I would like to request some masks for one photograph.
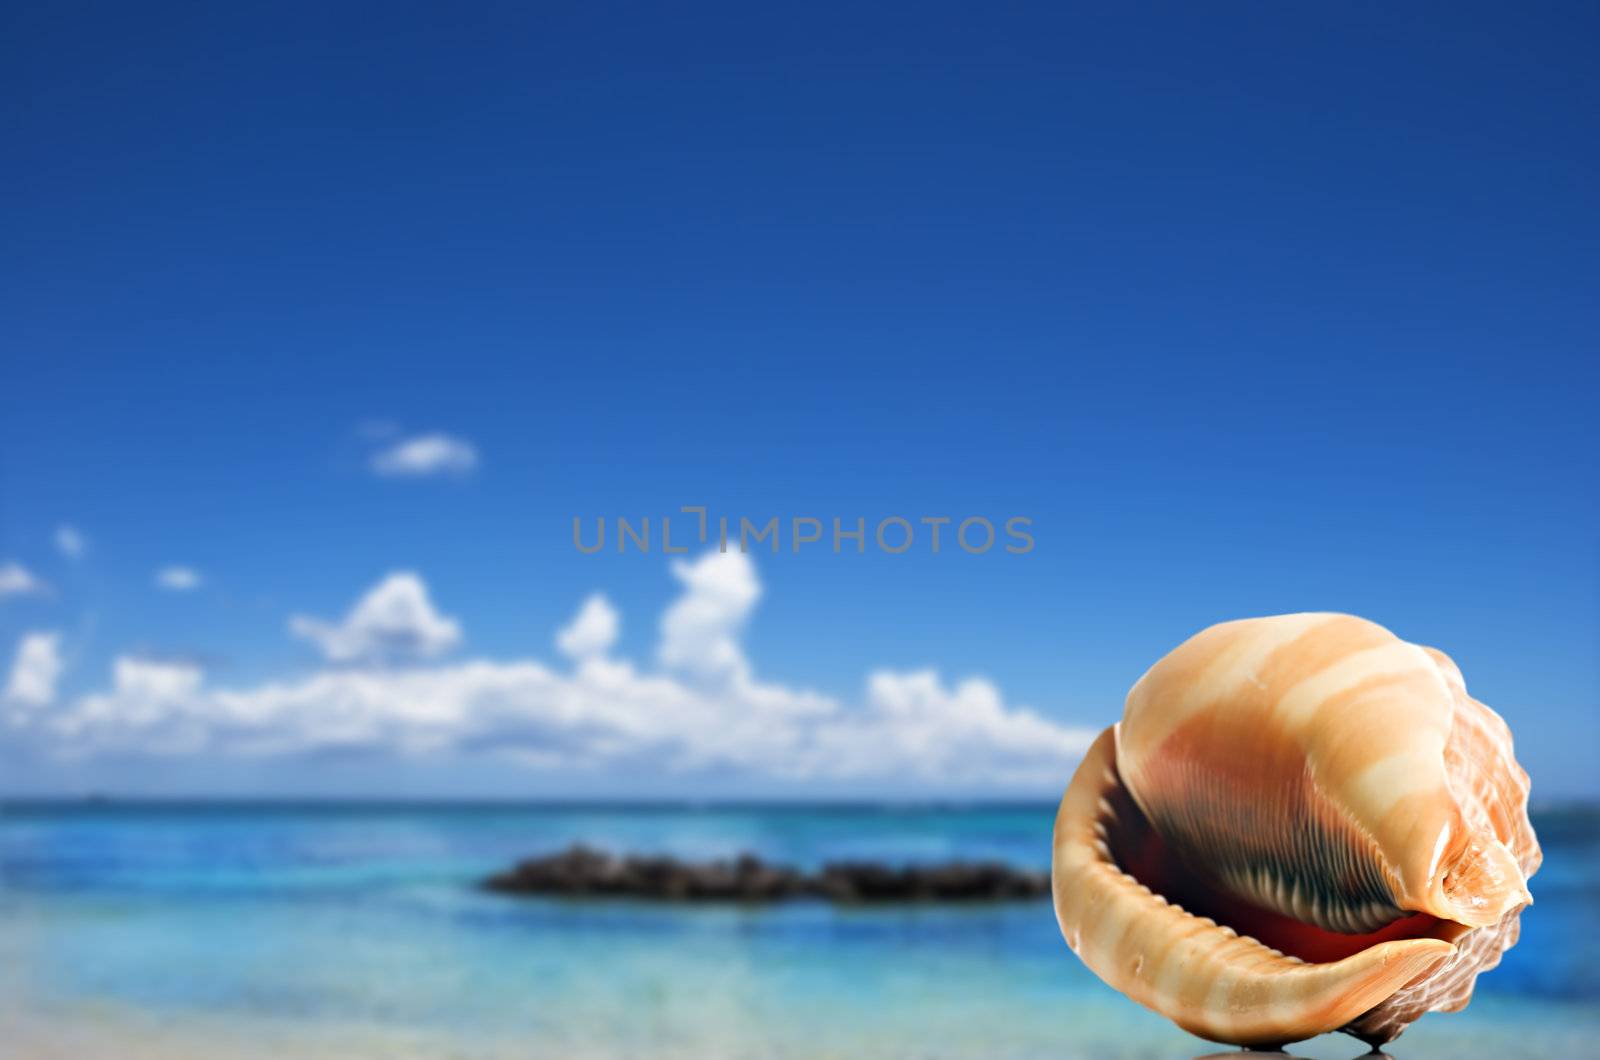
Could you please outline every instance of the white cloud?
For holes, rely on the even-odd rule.
[[[70,742],[69,750],[84,754],[100,749],[134,749],[151,753],[200,750],[211,743],[211,732],[217,722],[214,706],[202,692],[203,674],[198,666],[186,663],[163,662],[123,656],[114,660],[112,690],[82,697],[69,710],[51,722],[52,731]]]
[[[583,659],[605,655],[617,641],[620,628],[620,616],[603,595],[596,593],[587,599],[571,623],[557,633],[557,646],[561,652],[571,658]]]
[[[935,672],[880,670],[869,675],[863,701],[854,705],[813,691],[759,682],[737,639],[762,590],[746,556],[716,554],[673,567],[684,591],[663,616],[658,656],[664,668],[651,672],[610,656],[620,620],[604,597],[590,597],[556,641],[574,663],[565,670],[527,659],[394,668],[375,664],[401,645],[414,655],[440,652],[460,639],[455,622],[438,617],[416,575],[394,574],[370,592],[338,627],[296,618],[297,632],[318,642],[334,662],[361,662],[290,680],[240,688],[211,688],[197,666],[118,659],[111,690],[74,701],[51,726],[65,749],[86,752],[104,749],[263,755],[335,749],[405,754],[496,755],[537,768],[625,770],[629,775],[707,770],[800,782],[866,781],[946,791],[949,786],[1035,791],[1061,784],[1095,731],[1063,725],[1005,701],[995,685],[977,678],[947,686]]]
[[[189,696],[199,689],[203,679],[202,671],[196,664],[143,659],[123,656],[116,659],[114,666],[115,689],[121,695],[157,702],[173,702]]]
[[[69,524],[62,524],[55,529],[54,540],[57,550],[64,556],[75,560],[82,557],[87,551],[88,543],[81,531]]]
[[[49,586],[15,561],[0,564],[0,598],[16,595],[41,595],[49,591]]]
[[[203,584],[203,579],[199,572],[190,567],[174,565],[162,568],[156,572],[154,580],[157,587],[170,591],[185,592],[196,590]]]
[[[692,563],[680,560],[672,562],[672,574],[685,586],[685,593],[663,614],[658,659],[665,666],[707,678],[741,679],[747,676],[750,668],[738,640],[745,622],[762,593],[753,563],[747,555],[739,552],[711,552]]]
[[[371,469],[380,475],[392,477],[420,477],[446,474],[463,475],[475,470],[479,459],[476,448],[468,441],[442,433],[435,432],[404,439],[376,453],[371,459]]]
[[[984,679],[970,678],[953,687],[945,685],[934,670],[899,672],[880,670],[869,675],[866,712],[822,728],[813,749],[836,774],[870,777],[884,760],[905,759],[906,767],[921,776],[959,782],[1006,780],[1026,781],[1031,768],[1038,763],[1069,760],[1080,755],[1095,735],[1095,730],[1064,727],[1024,707],[1007,707],[998,688]]]
[[[49,705],[55,699],[56,685],[63,668],[59,650],[59,634],[52,632],[33,632],[23,636],[19,642],[2,698],[8,703],[24,708],[36,708]]]
[[[290,618],[290,633],[314,643],[331,663],[376,663],[418,660],[437,657],[455,647],[462,640],[458,621],[442,615],[433,607],[426,585],[419,576],[411,572],[393,572],[364,595],[341,623],[333,624],[300,614]]]

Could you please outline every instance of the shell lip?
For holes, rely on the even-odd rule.
[[[1506,915],[1534,903],[1522,867],[1505,843],[1491,835],[1471,835],[1449,867],[1436,873],[1423,907],[1438,917],[1472,928],[1489,927],[1499,922]]]

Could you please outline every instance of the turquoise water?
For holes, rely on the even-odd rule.
[[[217,1055],[209,1046],[261,1036],[286,1048],[339,1035],[333,1055],[393,1055],[396,1034],[416,1056],[906,1056],[1193,1057],[1217,1051],[1117,996],[1079,965],[1060,939],[1047,901],[974,908],[840,909],[812,902],[760,909],[510,899],[476,891],[475,879],[512,861],[581,840],[623,851],[662,851],[699,859],[751,850],[774,860],[810,865],[843,857],[903,862],[982,857],[1047,867],[1052,806],[982,809],[804,808],[556,808],[504,806],[12,805],[0,812],[0,979],[12,1020],[28,1022],[31,1046],[45,1056],[55,1025],[120,1027],[132,1019],[169,1035],[147,1051]],[[1466,1013],[1429,1016],[1389,1049],[1394,1056],[1592,1056],[1600,1034],[1600,816],[1570,810],[1536,820],[1547,853],[1519,946],[1481,984]],[[1360,1043],[1334,1036],[1292,1050],[1310,1056],[1355,1057]]]

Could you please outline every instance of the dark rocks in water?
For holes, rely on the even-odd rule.
[[[1049,873],[1041,871],[1020,870],[995,862],[971,863],[958,862],[929,866],[910,866],[894,868],[867,861],[829,864],[811,880],[813,893],[837,902],[887,902],[1012,900],[1042,897],[1050,893]]]
[[[732,861],[686,862],[667,856],[616,856],[577,844],[564,852],[525,861],[484,881],[486,889],[507,894],[583,897],[614,897],[686,902],[703,901],[770,902],[812,897],[843,903],[948,902],[1037,898],[1049,894],[1049,873],[1014,869],[998,863],[953,863],[931,866],[892,867],[870,862],[832,863],[816,873],[803,873],[791,867],[768,864],[748,853]]]
[[[771,901],[800,895],[805,879],[792,869],[768,866],[749,854],[732,861],[719,861],[703,864],[686,863],[670,857],[632,856],[621,858],[577,844],[562,853],[523,861],[508,871],[489,878],[484,884],[488,889],[505,893],[580,896],[644,897],[671,900]]]

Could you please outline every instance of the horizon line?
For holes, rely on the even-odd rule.
[[[138,794],[89,793],[16,795],[0,794],[0,815],[11,809],[98,808],[236,808],[463,809],[608,810],[861,810],[927,811],[932,810],[1032,810],[1053,808],[1059,803],[1057,797],[979,796],[933,798],[917,796],[796,797],[787,795],[722,797],[648,796],[616,797],[507,796],[307,794],[246,795],[234,794]],[[1536,814],[1600,808],[1600,796],[1574,796],[1531,802],[1528,812]]]

